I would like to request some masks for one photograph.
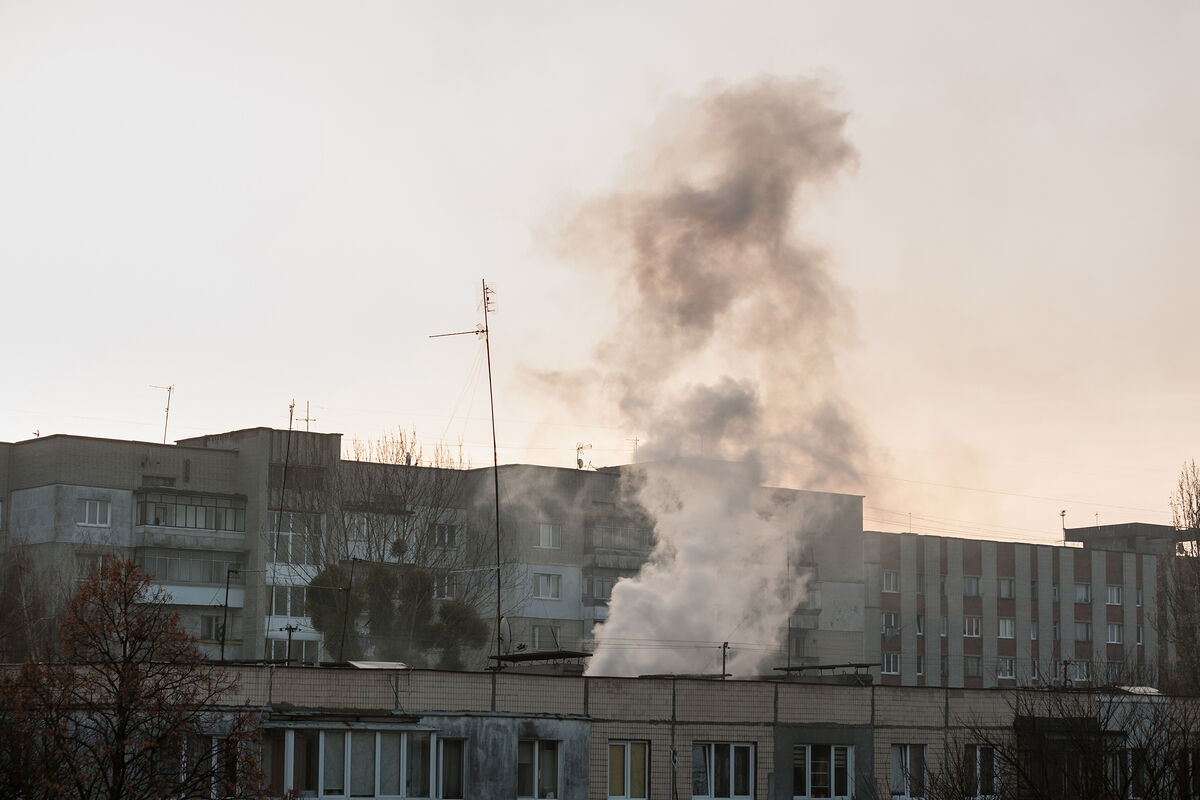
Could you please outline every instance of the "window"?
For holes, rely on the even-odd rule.
[[[457,542],[459,526],[453,524],[441,523],[436,523],[431,526],[432,530],[432,538],[434,546],[445,548],[451,548],[455,546]]]
[[[891,794],[893,798],[921,798],[925,797],[926,769],[925,763],[926,746],[922,744],[892,744],[891,749],[891,763],[890,780]]]
[[[796,800],[807,800],[811,798],[850,798],[853,794],[853,747],[848,745],[797,744],[793,746],[793,784],[792,797]]]
[[[948,620],[947,616],[941,616],[940,621],[940,636],[945,638],[948,634]]]
[[[242,497],[231,497],[151,492],[136,495],[136,525],[146,525],[226,531],[245,531],[245,517],[246,499]]]
[[[1052,600],[1056,603],[1060,602],[1060,593],[1059,584],[1056,582],[1052,584]]]
[[[290,663],[316,664],[319,660],[320,650],[320,642],[316,640],[292,638]],[[289,644],[286,638],[275,638],[269,640],[271,646],[269,656],[271,660],[283,662],[288,659],[288,650]]]
[[[897,616],[895,612],[882,612],[882,632],[884,636],[889,638],[894,636],[898,633]]]
[[[1107,623],[1106,628],[1106,642],[1109,644],[1123,644],[1123,625],[1119,623]]]
[[[941,596],[946,596],[946,576],[942,575],[940,578],[940,592]]]
[[[966,637],[979,637],[981,634],[981,618],[977,616],[965,616],[963,619],[963,635]]]
[[[298,729],[293,732],[292,788],[299,796],[316,797],[319,785],[321,796],[374,797],[378,795],[411,798],[431,798],[432,738],[431,733],[419,731],[322,730]],[[439,741],[439,748],[443,753],[442,798],[463,798],[460,771],[458,783],[447,779],[445,750],[457,740]],[[457,741],[460,755],[462,741]]]
[[[190,557],[172,556],[144,555],[140,559],[142,568],[159,582],[166,583],[198,583],[220,585],[225,583],[227,576],[231,585],[242,585],[244,581],[240,562],[205,556]]]
[[[1083,642],[1087,642],[1092,640],[1092,627],[1090,622],[1074,622],[1074,637],[1076,641]]]
[[[997,585],[997,593],[999,598],[1004,599],[1010,599],[1014,597],[1014,578],[999,578]]]
[[[964,576],[963,581],[963,596],[979,596],[980,592],[980,578],[977,576]]]
[[[1031,582],[1031,599],[1034,603],[1038,601],[1038,582],[1035,580]]]
[[[1059,621],[1056,620],[1052,622],[1052,637],[1054,641],[1059,641],[1061,638],[1061,630]]]
[[[917,658],[917,675],[923,675],[925,671],[925,657],[923,653],[918,653]]]
[[[644,799],[648,797],[649,769],[649,741],[609,741],[609,763],[608,794],[609,800],[622,799]]]
[[[433,581],[434,586],[433,591],[435,599],[453,599],[456,594],[456,576],[448,573],[434,576]]]
[[[915,579],[916,587],[916,595],[924,595],[924,583],[925,577],[924,573],[916,573]]]
[[[438,739],[439,763],[438,777],[439,785],[439,790],[438,796],[447,800],[462,800],[465,796],[464,790],[465,784],[465,741],[460,739]]]
[[[302,617],[306,615],[306,587],[296,586],[272,586],[272,601],[271,613],[276,616],[295,617]]]
[[[900,654],[895,652],[883,653],[882,664],[882,674],[898,675],[900,671]]]
[[[268,533],[268,559],[279,563],[302,564],[315,564],[320,562],[320,548],[323,537],[324,525],[324,516],[320,514],[308,514],[272,511]]]
[[[964,656],[964,677],[981,677],[981,657],[977,656]]]
[[[80,515],[78,521],[81,525],[104,527],[109,527],[111,523],[111,506],[109,500],[90,499],[80,500]]]
[[[900,591],[899,586],[899,572],[890,570],[883,573],[883,587],[882,591],[886,593],[896,593]]]
[[[1001,679],[1013,679],[1015,676],[1015,662],[1013,657],[1000,657],[997,662],[996,678]]]
[[[222,621],[222,617],[214,615],[201,615],[200,635],[200,639],[206,641],[217,641],[221,639]]]
[[[560,638],[560,629],[558,626],[538,625],[534,625],[532,630],[533,636],[533,648],[536,650],[557,650],[561,649],[559,644]]]
[[[996,796],[996,755],[993,747],[984,745],[966,745],[963,764],[964,770],[964,793],[967,797],[981,799]]]
[[[1090,604],[1092,601],[1091,584],[1087,583],[1076,583],[1074,593],[1074,602],[1084,604]]]
[[[1036,618],[1031,621],[1030,630],[1031,640],[1038,640],[1038,622]]]
[[[535,581],[535,597],[539,599],[561,599],[561,576],[557,574],[544,574],[538,573],[534,575]]]
[[[1138,625],[1136,629],[1137,638],[1136,642],[1139,646],[1143,644],[1143,625]]]
[[[1136,605],[1140,607],[1143,605],[1143,590],[1140,586],[1136,590]]]
[[[940,656],[940,674],[943,678],[947,677],[949,673],[948,656],[944,654]]]
[[[557,549],[561,547],[561,539],[562,525],[551,523],[540,523],[539,528],[539,533],[536,547],[547,549]]]
[[[747,743],[694,743],[692,754],[692,798],[753,798],[754,776],[754,745]]]
[[[998,638],[1003,638],[1010,639],[1015,638],[1015,618],[1003,618],[998,619]]]
[[[518,744],[518,778],[517,797],[522,798],[557,798],[559,794],[558,780],[559,764],[559,742],[547,740],[521,740]]]
[[[1106,605],[1122,605],[1123,601],[1123,585],[1106,585]]]
[[[916,614],[916,632],[919,636],[924,634],[924,614]]]

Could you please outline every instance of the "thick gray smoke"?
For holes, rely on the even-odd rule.
[[[679,104],[655,129],[655,141],[623,189],[583,207],[563,240],[565,255],[613,271],[622,289],[619,325],[597,352],[597,369],[630,427],[646,437],[631,490],[656,521],[657,547],[651,561],[635,579],[620,581],[613,591],[609,621],[599,628],[592,673],[696,672],[709,667],[692,652],[648,647],[663,641],[772,643],[784,626],[796,596],[787,585],[787,541],[801,523],[794,512],[772,508],[763,481],[795,487],[832,488],[854,486],[864,447],[837,380],[835,350],[848,334],[846,305],[819,252],[795,235],[798,202],[853,161],[854,151],[843,135],[846,114],[832,106],[828,92],[812,81],[760,80]],[[733,650],[731,672],[752,673],[765,651]]]

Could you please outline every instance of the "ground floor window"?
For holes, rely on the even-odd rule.
[[[517,794],[519,798],[559,798],[558,776],[559,770],[559,742],[548,740],[520,740],[518,744],[518,789]]]
[[[447,800],[460,800],[465,797],[464,791],[465,781],[465,740],[459,739],[438,739],[438,761],[439,791],[438,796]]]
[[[796,800],[812,798],[850,798],[853,794],[853,747],[848,745],[796,744],[793,748],[793,796]]]
[[[648,798],[648,765],[649,743],[644,741],[610,741],[609,746],[609,762],[608,797],[635,800]]]
[[[754,775],[754,745],[747,743],[725,743],[704,742],[693,744],[692,765],[692,798],[753,798]]]
[[[430,798],[433,772],[433,734],[423,731],[389,731],[296,729],[292,732],[292,770],[289,788],[302,797],[363,797]],[[461,767],[453,784],[457,786],[461,798]],[[279,782],[273,779],[271,783],[274,788]]]
[[[892,744],[891,749],[890,786],[892,798],[921,798],[925,797],[926,773],[926,746],[922,744]]]
[[[964,794],[971,798],[989,798],[996,795],[996,759],[994,747],[984,745],[966,745],[964,755]]]

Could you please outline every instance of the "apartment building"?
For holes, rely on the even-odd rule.
[[[1172,796],[1200,770],[1183,740],[1162,735],[1177,722],[1195,718],[1191,699],[1122,692],[957,689],[913,686],[843,685],[781,681],[698,680],[684,677],[601,678],[415,670],[241,667],[237,698],[261,709],[267,782],[274,796],[393,798],[552,798],[594,800],[669,798],[763,800],[958,797],[1070,798],[1088,786],[1097,797]],[[1021,774],[1014,769],[1017,752],[1024,753]]]
[[[340,435],[257,428],[185,439],[171,445],[59,435],[0,445],[0,533],[32,552],[50,591],[66,596],[76,578],[110,555],[136,558],[171,597],[186,627],[210,657],[288,659],[305,664],[342,659],[345,642],[326,642],[306,613],[306,593],[324,563],[345,563],[351,583],[372,563],[421,563],[433,573],[436,600],[466,599],[495,625],[497,540],[495,478],[500,486],[499,516],[501,647],[508,653],[589,649],[617,580],[635,575],[654,549],[654,524],[623,490],[629,467],[593,471],[522,465],[449,472],[402,464],[368,464],[342,458]],[[1175,532],[1166,526],[1129,525],[1070,530],[1061,546],[863,531],[861,496],[764,487],[763,495],[808,509],[795,530],[784,531],[794,611],[762,670],[866,664],[884,685],[968,687],[1024,686],[1068,681],[1153,683],[1160,646],[1156,631],[1158,581],[1175,548]],[[393,547],[421,530],[428,552]],[[483,667],[492,648],[489,644],[468,666]]]

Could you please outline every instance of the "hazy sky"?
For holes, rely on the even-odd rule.
[[[497,289],[492,341],[501,460],[572,466],[578,441],[595,466],[631,461],[634,438],[650,438],[585,397],[575,407],[548,403],[531,370],[583,370],[612,330],[614,299],[629,287],[574,260],[556,233],[577,208],[635,175],[648,133],[672,103],[765,76],[819,78],[848,118],[845,134],[857,151],[856,167],[801,198],[796,240],[821,249],[851,308],[836,347],[840,380],[871,449],[862,481],[837,487],[866,495],[866,527],[945,533],[1040,540],[1056,537],[1063,508],[1070,526],[1123,521],[1169,522],[1167,502],[1182,461],[1200,455],[1195,299],[1200,293],[1200,6],[1193,2],[817,3],[69,3],[0,1],[0,322],[7,362],[0,395],[0,441],[56,433],[161,440],[165,394],[149,384],[175,384],[169,438],[255,426],[286,426],[288,402],[310,403],[313,429],[369,438],[390,427],[416,428],[422,441],[462,441],[477,466],[491,460],[482,344],[472,337],[430,340],[428,334],[469,329],[479,321],[479,279]]]

